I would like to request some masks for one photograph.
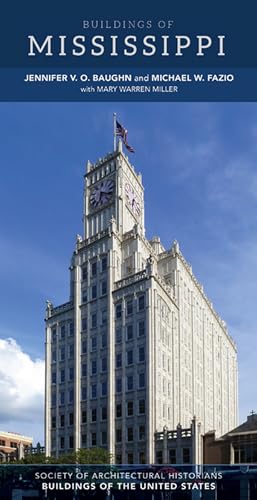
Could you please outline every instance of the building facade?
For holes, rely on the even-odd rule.
[[[145,236],[144,213],[144,192],[141,175],[137,174],[125,155],[119,142],[117,150],[93,164],[88,161],[84,187],[84,235],[78,235],[70,267],[70,301],[56,308],[48,301],[46,313],[46,362],[45,441],[47,454],[57,454],[78,448],[98,446],[108,448],[116,463],[153,463],[155,459],[155,434],[164,428],[173,429],[179,424],[183,427],[189,427],[194,416],[200,421],[202,433],[214,428],[219,436],[237,425],[238,401],[237,390],[237,357],[235,344],[228,334],[225,324],[218,316],[181,252],[176,241],[168,251],[164,249],[158,237],[148,241]]]
[[[0,462],[12,462],[23,458],[26,453],[26,450],[30,448],[32,445],[33,438],[21,435],[17,433],[0,431]]]

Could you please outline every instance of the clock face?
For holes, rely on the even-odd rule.
[[[101,182],[91,191],[90,200],[90,204],[95,208],[101,207],[110,201],[112,197],[114,189],[114,181],[111,179],[106,179]]]
[[[125,191],[128,202],[134,214],[138,216],[140,213],[140,204],[134,190],[130,184],[126,183],[125,187]]]

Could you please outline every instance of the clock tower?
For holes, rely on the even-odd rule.
[[[137,174],[122,150],[122,144],[120,140],[117,149],[113,152],[98,160],[95,164],[87,163],[87,172],[85,176],[84,191],[84,238],[90,238],[102,231],[108,228],[111,219],[115,218],[119,232],[122,234],[132,229],[136,224],[140,233],[144,235],[144,195],[141,175]]]

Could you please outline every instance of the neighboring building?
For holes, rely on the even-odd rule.
[[[18,460],[24,457],[27,448],[32,447],[33,438],[21,435],[17,433],[8,432],[0,431],[0,462],[10,462]]]
[[[202,444],[201,425],[194,417],[189,428],[183,428],[179,423],[175,430],[169,430],[165,427],[161,432],[155,432],[155,464],[196,464],[200,463],[200,459],[202,456]]]
[[[227,433],[216,440],[214,431],[208,432],[203,438],[203,459],[205,464],[248,464],[257,463],[257,414],[253,412],[247,417],[247,421]]]
[[[238,405],[237,370],[237,357],[235,344],[228,334],[225,323],[219,318],[184,258],[176,241],[167,252],[157,237],[149,241],[145,237],[144,214],[144,191],[141,177],[130,164],[119,143],[118,149],[93,165],[88,161],[84,190],[84,235],[78,237],[70,268],[70,301],[56,308],[48,301],[46,315],[46,381],[45,432],[46,454],[58,454],[82,447],[102,446],[109,449],[117,463],[153,463],[155,459],[155,434],[164,428],[173,429],[180,423],[182,427],[190,427],[194,414],[201,423],[202,433],[215,428],[219,437],[237,424]]]

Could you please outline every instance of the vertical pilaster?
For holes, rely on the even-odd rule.
[[[81,447],[81,438],[80,434],[81,424],[81,380],[81,344],[80,340],[81,322],[81,315],[80,308],[81,298],[80,273],[81,271],[79,266],[77,265],[74,270],[74,345],[74,412],[74,449],[77,450]]]

